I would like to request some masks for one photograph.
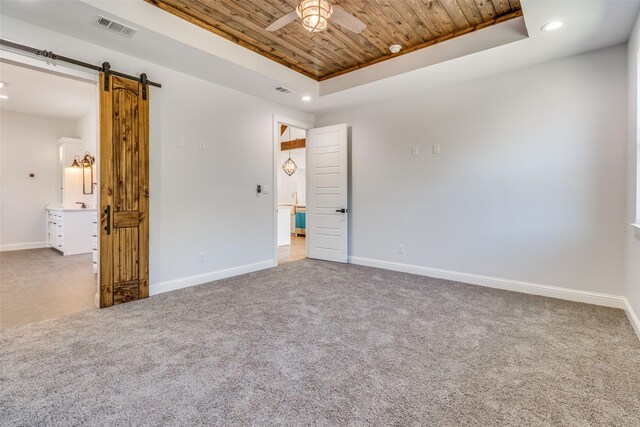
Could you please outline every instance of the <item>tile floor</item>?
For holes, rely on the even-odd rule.
[[[291,245],[287,245],[278,247],[278,264],[280,265],[306,258],[306,245],[305,236],[297,236],[291,235]]]
[[[94,302],[96,285],[96,279],[92,269],[92,254],[63,256],[52,248],[4,252],[0,252],[0,330],[42,320],[55,318],[96,307]]]

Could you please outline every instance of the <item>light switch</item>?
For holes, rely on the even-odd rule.
[[[206,146],[206,141],[204,140],[200,140],[198,146],[200,150],[205,150]]]
[[[269,194],[270,190],[270,186],[268,185],[262,185],[262,194]]]
[[[412,147],[411,148],[411,156],[418,156],[419,154],[419,148],[418,146],[414,146]]]
[[[178,147],[182,148],[185,147],[185,141],[184,137],[180,136],[178,139]]]
[[[439,144],[435,144],[434,146],[433,144],[433,154],[440,154],[440,146]]]

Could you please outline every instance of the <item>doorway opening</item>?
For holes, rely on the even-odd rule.
[[[3,58],[0,62],[1,87],[0,92],[0,150],[1,154],[0,229],[0,330],[96,308],[96,298],[98,263],[98,151],[98,95],[96,78],[81,76],[75,70],[67,75],[64,67],[57,67],[57,71]]]
[[[300,260],[306,258],[306,225],[307,221],[306,214],[306,129],[283,123],[278,123],[277,131],[278,135],[276,150],[277,208],[276,213],[277,219],[276,223],[277,231],[277,261],[279,265]]]

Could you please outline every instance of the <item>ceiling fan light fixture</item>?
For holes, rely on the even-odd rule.
[[[301,18],[304,28],[311,32],[317,32],[325,30],[328,24],[328,20],[333,13],[333,9],[330,3],[326,0],[303,0],[296,8],[297,15]]]

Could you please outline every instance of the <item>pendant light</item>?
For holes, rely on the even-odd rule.
[[[291,155],[291,150],[289,150],[289,158],[283,163],[282,168],[287,175],[291,176],[297,171],[297,167],[296,163],[292,160]],[[288,128],[289,129],[288,136],[288,140],[291,141],[291,137],[290,132],[291,127],[289,125]]]

